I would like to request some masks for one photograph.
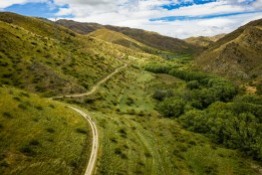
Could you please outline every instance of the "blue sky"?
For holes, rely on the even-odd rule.
[[[82,22],[95,22],[105,24],[133,27],[154,31],[162,34],[174,37],[183,38],[193,36],[208,35],[208,36],[217,34],[230,32],[240,26],[252,20],[262,18],[262,0],[113,0],[115,1],[109,0],[0,0],[0,11],[9,11],[29,16],[35,16],[53,19],[63,18],[76,20]]]
[[[53,18],[55,15],[59,10],[59,8],[50,8],[48,4],[44,3],[28,3],[26,4],[15,4],[4,9],[4,10],[13,12],[29,16],[35,16],[49,18]]]

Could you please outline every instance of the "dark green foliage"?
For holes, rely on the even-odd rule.
[[[50,133],[54,133],[56,131],[52,128],[47,128],[46,131]]]
[[[186,81],[190,81],[197,80],[201,83],[205,83],[205,80],[210,77],[206,74],[201,72],[194,72],[186,70],[171,69],[169,72],[169,74],[178,78],[182,79]]]
[[[12,118],[14,117],[10,114],[12,113],[6,112],[4,112],[3,115],[5,118]]]
[[[187,84],[187,88],[191,90],[194,89],[198,89],[200,86],[199,82],[196,80],[191,80],[193,81],[189,81]]]
[[[159,111],[166,117],[178,117],[185,112],[184,111],[185,102],[181,100],[173,98],[168,98],[166,99],[159,104]]]
[[[245,153],[245,154],[253,156],[254,159],[262,160],[262,98],[255,95],[248,95],[235,97],[238,93],[237,87],[227,80],[215,76],[211,76],[201,72],[196,72],[181,70],[174,68],[167,72],[167,73],[183,80],[187,82],[186,89],[179,92],[172,98],[166,98],[166,93],[162,91],[156,91],[153,97],[159,101],[157,109],[161,113],[166,117],[179,117],[179,121],[189,130],[209,135],[214,141],[220,144],[223,144],[230,148],[239,149]],[[148,70],[156,73],[165,73],[161,67],[156,66],[146,70]],[[213,173],[208,167],[207,172]]]
[[[77,128],[76,131],[78,133],[83,134],[87,134],[87,133],[86,129],[81,128]]]
[[[129,107],[130,106],[133,104],[134,104],[134,99],[129,97],[128,96],[126,103]]]
[[[258,84],[256,88],[257,88],[257,90],[256,94],[261,95],[262,95],[262,85],[260,84]]]
[[[35,140],[31,140],[29,144],[30,145],[35,146],[39,146],[40,144],[40,142],[39,141],[34,139]]]
[[[27,106],[25,104],[21,103],[17,106],[21,109],[26,110],[27,108]]]
[[[168,73],[170,71],[171,67],[167,65],[153,64],[149,65],[148,64],[145,68],[146,70],[154,73]]]
[[[262,134],[261,103],[257,105],[258,99],[251,96],[245,96],[234,99],[236,100],[232,103],[226,103],[218,102],[213,104],[204,111],[192,110],[188,112],[179,119],[185,127],[193,131],[201,133],[205,133],[209,135],[218,143],[223,144],[231,148],[236,148],[241,150],[248,155],[252,155],[254,159],[262,160],[262,139],[261,132]],[[255,101],[252,104],[252,98]]]
[[[162,101],[166,98],[174,96],[173,95],[173,91],[171,90],[156,90],[153,95],[153,98],[159,101]]]
[[[190,91],[185,93],[184,98],[185,100],[190,102],[193,107],[200,109],[205,109],[211,104],[217,101],[222,101],[226,102],[232,100],[237,93],[237,88],[230,82],[221,78],[215,77],[216,76],[211,76],[201,72],[195,72],[183,70],[179,70],[174,68],[173,69],[169,66],[157,64],[147,65],[146,70],[156,73],[166,73],[181,79],[187,82],[187,89]],[[169,94],[163,91],[157,90],[153,96],[156,100],[162,101],[165,97],[169,95]]]
[[[36,106],[35,108],[40,111],[44,109],[43,108],[42,106]]]
[[[36,153],[31,146],[27,145],[25,146],[23,146],[20,150],[20,152],[28,156],[32,157],[36,155]]]

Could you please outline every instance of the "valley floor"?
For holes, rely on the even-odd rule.
[[[88,110],[98,127],[100,145],[98,159],[95,174],[124,174],[146,174],[151,175],[164,174],[169,175],[177,174],[181,175],[186,174],[222,174],[237,174],[235,175],[259,174],[259,166],[256,168],[256,163],[242,155],[239,151],[228,149],[220,145],[215,144],[205,136],[187,131],[174,119],[162,118],[155,109],[156,102],[152,98],[152,94],[157,87],[168,86],[176,89],[185,87],[185,83],[181,80],[171,76],[163,74],[156,75],[134,67],[130,66],[114,76],[104,84],[100,84],[100,88],[92,95],[78,98],[64,99],[68,102],[77,104]]]

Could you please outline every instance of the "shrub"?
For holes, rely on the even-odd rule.
[[[203,73],[199,72],[194,72],[182,70],[174,69],[173,69],[168,72],[168,73],[173,76],[177,77],[186,81],[198,80],[200,82],[204,82],[202,83],[206,82],[204,80],[209,77],[209,76]]]
[[[193,81],[189,81],[187,84],[187,88],[191,90],[194,89],[198,89],[200,87],[200,83],[196,80],[191,80]]]
[[[153,95],[153,98],[159,101],[163,101],[164,99],[168,97],[172,97],[173,95],[173,91],[171,90],[156,90]]]
[[[25,104],[21,103],[17,106],[21,109],[24,110],[28,109],[27,108],[27,106]]]
[[[87,134],[87,133],[86,129],[81,128],[77,128],[76,131],[78,133],[83,134]]]
[[[160,103],[158,108],[160,112],[161,113],[166,117],[178,117],[185,112],[184,111],[185,104],[183,100],[171,98],[168,98],[166,99],[162,102]]]
[[[47,128],[46,131],[50,133],[54,133],[56,131],[52,128]]]
[[[130,105],[134,104],[134,100],[130,97],[128,97],[126,101],[126,103],[128,106],[132,106]]]
[[[14,117],[10,114],[12,113],[6,112],[4,112],[3,115],[5,118],[12,118]]]
[[[28,145],[23,146],[20,150],[20,152],[28,156],[35,156],[36,154],[36,152],[32,149],[33,148]]]
[[[34,139],[35,140],[31,140],[29,144],[29,145],[36,146],[40,145],[40,142],[39,141]]]
[[[40,111],[44,109],[43,108],[42,106],[36,106],[35,108]]]
[[[145,68],[145,70],[155,73],[168,73],[170,69],[170,66],[157,64],[150,64],[152,65],[147,65]]]

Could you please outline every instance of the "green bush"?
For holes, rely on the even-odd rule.
[[[172,98],[168,98],[166,99],[160,103],[158,108],[161,114],[162,112],[163,116],[168,117],[178,117],[182,114],[184,113],[185,102],[183,100]]]
[[[174,96],[173,95],[173,91],[171,90],[156,90],[153,95],[153,98],[159,101],[162,101],[166,98]]]
[[[78,133],[83,134],[87,134],[88,133],[86,129],[81,128],[77,128],[76,131]]]
[[[167,65],[153,64],[149,64],[151,65],[147,65],[145,68],[145,70],[150,71],[148,72],[159,73],[168,73],[170,71],[171,67]]]
[[[186,87],[191,90],[194,89],[198,89],[200,87],[200,83],[196,80],[193,80],[188,82]]]

